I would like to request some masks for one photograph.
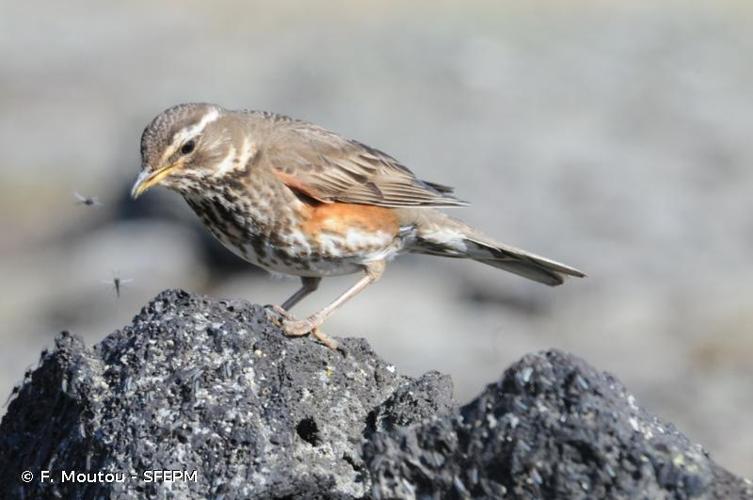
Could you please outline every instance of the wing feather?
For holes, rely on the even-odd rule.
[[[409,169],[387,154],[356,141],[350,140],[332,132],[307,122],[291,120],[276,125],[283,128],[275,132],[265,145],[271,154],[264,155],[264,159],[278,178],[289,187],[321,202],[328,203],[335,202],[354,203],[387,207],[429,206],[440,207],[464,206],[468,204],[456,198],[451,187],[418,179]]]

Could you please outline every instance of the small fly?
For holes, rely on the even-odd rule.
[[[125,284],[133,282],[133,279],[127,278],[129,279],[124,279],[119,276],[118,273],[113,273],[113,278],[109,281],[103,281],[104,284],[109,284],[113,286],[113,289],[117,298],[120,298],[122,290]]]
[[[76,199],[78,204],[86,206],[101,206],[102,204],[97,197],[91,196],[92,197],[85,196],[77,192],[74,192],[74,196]]]

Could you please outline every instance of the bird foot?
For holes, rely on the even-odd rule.
[[[289,320],[291,321],[295,319],[293,315],[281,306],[274,304],[268,304],[262,307],[269,313],[273,313],[278,316],[277,321],[280,325],[284,320]]]
[[[312,332],[317,326],[314,322],[309,319],[298,320],[290,316],[283,320],[281,325],[285,335],[293,337],[306,335]]]
[[[292,337],[302,336],[310,334],[324,345],[334,351],[338,350],[338,343],[333,339],[326,335],[312,319],[294,320],[292,318],[288,318],[282,321],[282,328],[285,335]]]
[[[270,304],[264,306],[264,309],[276,316],[274,320],[282,329],[285,335],[291,337],[297,337],[311,334],[315,338],[324,345],[334,351],[338,351],[338,343],[333,339],[328,336],[317,326],[317,322],[310,318],[302,320],[298,320],[289,312],[279,305]]]
[[[339,351],[338,342],[333,339],[324,333],[321,329],[317,327],[312,330],[311,334],[321,343],[333,351]]]

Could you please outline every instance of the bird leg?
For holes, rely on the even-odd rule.
[[[366,264],[365,269],[365,275],[361,279],[332,302],[321,310],[302,320],[284,319],[282,327],[286,335],[291,336],[301,336],[310,333],[316,338],[329,347],[333,349],[336,347],[336,343],[322,332],[319,327],[323,324],[325,320],[335,312],[339,307],[362,291],[369,285],[379,280],[383,273],[385,268],[385,261],[377,261]]]
[[[275,304],[266,305],[265,307],[272,310],[284,318],[288,319],[292,319],[292,315],[288,311],[299,302],[317,289],[322,279],[318,277],[301,277],[302,286],[280,306]]]
[[[321,281],[321,277],[301,277],[302,287],[297,291],[283,303],[281,307],[286,311],[288,311],[304,298],[315,291],[316,291]]]

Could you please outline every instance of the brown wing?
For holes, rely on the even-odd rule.
[[[463,206],[468,204],[454,197],[452,188],[418,179],[411,171],[389,155],[358,142],[346,139],[330,131],[305,122],[291,121],[283,124],[278,123],[278,128],[265,145],[269,153],[263,155],[264,160],[282,182],[292,189],[324,203],[341,202],[390,207],[425,206]]]

